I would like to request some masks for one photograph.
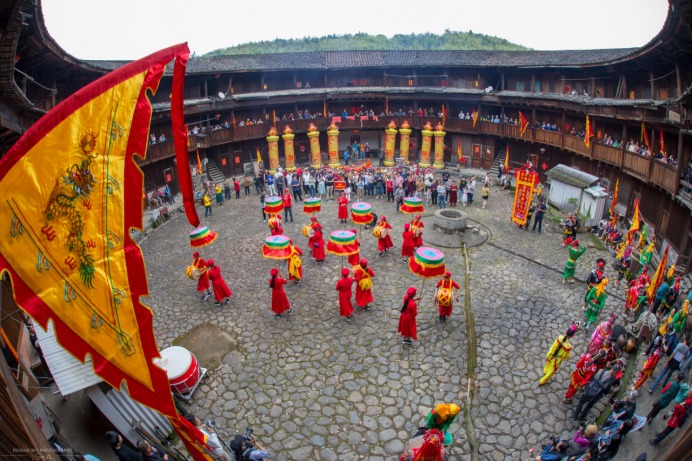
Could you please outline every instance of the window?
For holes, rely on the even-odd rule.
[[[540,93],[541,91],[541,84],[540,80],[535,80],[534,83],[534,92],[536,93]]]
[[[521,92],[525,91],[525,83],[522,81],[517,81],[516,84],[516,91],[521,91]]]

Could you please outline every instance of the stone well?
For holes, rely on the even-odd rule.
[[[460,234],[466,229],[468,217],[467,213],[452,209],[441,209],[434,212],[434,229],[445,234]]]

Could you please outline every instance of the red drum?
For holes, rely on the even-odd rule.
[[[199,365],[194,354],[182,347],[176,346],[172,346],[161,351],[161,357],[156,363],[166,371],[170,384],[171,389],[178,394],[186,394],[192,391],[198,383],[200,379],[200,372]]]

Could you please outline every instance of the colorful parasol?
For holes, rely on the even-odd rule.
[[[420,247],[415,252],[413,257],[409,259],[409,269],[416,275],[423,278],[430,278],[439,277],[445,274],[446,270],[444,262],[444,254],[440,251],[434,248],[426,247]]]
[[[290,239],[284,235],[276,235],[265,238],[265,243],[262,248],[262,254],[264,258],[279,260],[286,260],[291,256]]]
[[[413,197],[408,197],[404,199],[404,203],[401,205],[400,209],[402,212],[407,214],[422,213],[424,212],[424,208],[423,203],[421,198]]]
[[[281,197],[277,196],[270,196],[265,199],[264,211],[268,214],[277,214],[283,211],[283,202]]]
[[[359,252],[359,247],[355,244],[356,234],[353,232],[345,230],[339,230],[331,233],[330,238],[327,244],[327,251],[332,254],[339,256],[349,256]]]
[[[373,222],[372,207],[369,203],[363,202],[354,202],[351,208],[351,218],[354,224],[361,225],[365,225]]]
[[[321,211],[321,198],[306,198],[304,201],[303,212],[307,214],[313,214]]]
[[[216,240],[217,233],[210,231],[207,226],[202,226],[195,229],[189,233],[190,237],[190,243],[191,247],[196,248],[202,247],[210,244]]]

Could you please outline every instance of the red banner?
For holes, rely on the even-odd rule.
[[[519,226],[524,226],[527,220],[529,207],[531,203],[533,191],[536,183],[538,182],[538,176],[536,172],[528,169],[519,169],[516,174],[517,182],[511,220]]]

